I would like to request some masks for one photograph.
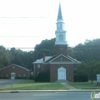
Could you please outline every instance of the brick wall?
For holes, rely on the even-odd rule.
[[[67,45],[55,45],[55,54],[57,55],[62,54],[66,56],[67,56]],[[64,48],[62,50],[59,48]]]
[[[66,68],[66,74],[67,80],[73,82],[74,80],[74,65],[72,64],[66,64],[68,65],[65,64],[61,65],[63,64],[56,65],[58,64],[53,64],[51,65],[50,66],[50,82],[54,82],[58,80],[58,68],[62,67]]]
[[[34,64],[33,66],[34,70],[34,76],[36,76],[40,71],[45,70],[50,70],[50,65],[48,64],[40,64],[40,68],[38,68],[38,64]]]
[[[30,74],[30,71],[26,71],[26,70],[16,66],[11,66],[6,68],[5,68],[0,71],[0,78],[1,76],[6,77],[8,75],[10,78],[11,74],[9,73],[15,72],[17,77],[18,76],[20,75],[23,76],[28,76],[29,78]]]

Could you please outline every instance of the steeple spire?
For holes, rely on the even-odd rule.
[[[66,32],[64,28],[64,24],[62,16],[61,5],[59,2],[58,15],[56,26],[57,26],[55,33],[56,35],[56,40],[55,44],[58,45],[66,45],[67,44],[66,37]]]
[[[62,20],[63,19],[62,16],[61,6],[60,2],[59,4],[58,15],[57,20]]]
[[[56,55],[62,54],[67,55],[67,45],[66,36],[66,32],[64,28],[64,24],[62,16],[61,5],[59,2],[58,14],[57,18],[56,29],[55,33],[56,37],[55,46],[55,51]]]

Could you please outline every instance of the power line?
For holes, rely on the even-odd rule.
[[[14,48],[17,49],[34,49],[34,47],[4,47],[8,49]]]
[[[23,19],[34,18],[47,18],[42,16],[38,17],[39,16],[33,17],[9,17],[11,16],[3,17],[4,16],[0,17],[0,18],[4,18],[13,19],[17,19],[15,18],[19,19]]]
[[[49,37],[49,36],[53,37],[50,35],[46,36],[0,36],[0,38],[4,38],[8,37],[13,38],[25,38],[28,37],[26,38],[30,37],[29,38],[33,37],[31,38],[36,37]]]

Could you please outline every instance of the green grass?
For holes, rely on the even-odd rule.
[[[37,83],[31,80],[28,80],[24,81],[20,83],[11,85],[1,89],[2,90],[65,90],[68,89],[64,87],[64,86],[57,82],[53,83]]]
[[[90,80],[89,82],[69,82],[69,84],[77,88],[78,89],[100,89],[100,86],[97,86],[97,82],[95,80],[92,85]]]

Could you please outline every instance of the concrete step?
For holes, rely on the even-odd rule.
[[[66,80],[58,80],[55,82],[69,82]]]

